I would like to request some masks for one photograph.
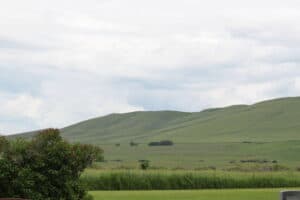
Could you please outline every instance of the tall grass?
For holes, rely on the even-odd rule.
[[[300,173],[294,172],[278,172],[256,173],[234,172],[223,172],[219,171],[213,172],[178,171],[147,171],[145,172],[137,170],[131,171],[107,171],[99,173],[89,172],[84,174],[81,178],[82,182],[86,185],[89,190],[160,190],[183,189],[214,189],[237,188],[268,188],[291,187],[300,187]]]

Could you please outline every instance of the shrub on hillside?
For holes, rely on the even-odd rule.
[[[131,147],[138,146],[138,143],[136,143],[132,141],[131,140],[130,145]]]
[[[0,144],[1,155],[0,160],[0,197],[8,197],[23,198],[37,200],[77,200],[89,198],[79,178],[81,174],[86,167],[91,165],[94,161],[103,159],[101,149],[91,145],[71,144],[63,140],[59,133],[59,129],[49,129],[41,132],[30,141],[20,139],[9,141],[2,138]]]
[[[142,160],[138,161],[140,162],[140,168],[143,170],[147,170],[150,166],[150,161],[148,160]]]

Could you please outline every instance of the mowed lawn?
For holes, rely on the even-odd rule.
[[[231,189],[229,190],[195,190],[173,191],[94,191],[90,193],[94,196],[95,200],[155,200],[215,200],[279,200],[279,192],[283,189]]]

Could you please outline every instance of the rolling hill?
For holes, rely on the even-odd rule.
[[[289,165],[300,165],[300,156],[298,159],[298,154],[300,150],[300,97],[291,97],[260,102],[252,105],[238,105],[221,108],[208,109],[201,112],[156,111],[136,112],[121,114],[113,114],[106,116],[92,119],[75,124],[61,129],[63,137],[71,141],[89,143],[101,145],[104,149],[106,158],[113,160],[119,160],[121,165],[129,164],[134,165],[138,159],[150,159],[159,166],[175,166],[194,167],[211,165],[222,166],[233,160],[246,159],[255,159],[280,160]],[[148,142],[161,140],[171,140],[176,144],[172,147],[147,147]],[[17,136],[24,137],[31,137],[35,132],[21,134]],[[137,147],[130,147],[131,141],[141,144]],[[120,146],[116,147],[117,142]],[[205,160],[204,164],[201,160]]]
[[[286,98],[262,102],[250,106],[244,105],[239,105],[222,108],[210,109],[199,112],[190,113],[173,111],[165,111],[135,112],[123,114],[113,114],[103,117],[92,119],[61,129],[64,137],[73,141],[78,141],[97,144],[110,143],[127,143],[131,141],[143,143],[153,141],[163,140],[165,139],[180,143],[209,142],[222,142],[259,141],[261,142],[266,141],[300,140],[300,98]]]

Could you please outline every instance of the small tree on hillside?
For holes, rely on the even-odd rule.
[[[140,168],[143,170],[147,170],[150,166],[150,161],[148,160],[141,160],[140,163]]]
[[[138,143],[136,143],[132,141],[131,140],[130,145],[131,147],[138,146]]]

